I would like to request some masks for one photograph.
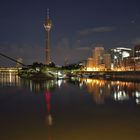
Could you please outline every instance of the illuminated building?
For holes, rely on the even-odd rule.
[[[105,54],[104,46],[103,48],[102,45],[97,45],[93,50],[93,57],[89,58],[88,57],[87,64],[87,71],[101,71],[107,69],[105,70],[110,70],[110,64],[111,66],[110,59],[110,54]]]
[[[121,48],[123,47],[119,48],[111,49],[111,55],[112,67],[113,69],[122,67],[124,62],[123,62],[126,58],[131,57],[133,53],[132,54],[132,49],[130,48]]]
[[[140,70],[140,44],[139,44],[135,46],[134,49],[134,62],[135,70]]]
[[[137,44],[134,48],[134,55],[135,59],[140,59],[140,43],[138,46]]]
[[[104,58],[103,61],[104,59],[105,68],[106,70],[110,70],[111,68],[111,55],[109,53],[105,53],[107,54],[104,54]]]
[[[104,48],[100,46],[98,46],[94,48],[93,51],[93,57],[95,65],[96,66],[101,65],[99,64],[103,64],[103,58],[104,52]]]
[[[44,24],[44,27],[46,31],[46,64],[49,64],[51,62],[50,53],[50,31],[52,27],[52,21],[50,19],[49,15],[49,11],[47,11],[47,17]]]
[[[102,69],[104,68],[103,58],[104,56],[104,51],[105,51],[103,47],[100,45],[96,46],[93,50],[93,61],[94,59],[93,63],[95,67],[95,68]]]
[[[93,69],[93,58],[88,58],[86,66],[88,71],[92,71]]]
[[[124,68],[124,70],[129,71],[131,71],[135,69],[135,61],[134,57],[127,57],[126,59],[125,57],[122,64]]]
[[[133,57],[133,52],[131,48],[119,48],[111,49],[111,53],[105,53],[104,47],[101,46],[103,45],[97,45],[93,50],[93,57],[89,58],[88,57],[87,64],[87,71],[101,71],[108,70],[119,71],[123,71],[140,70],[140,61],[136,60],[137,59]],[[137,58],[140,58],[138,55],[138,52],[140,56],[140,45],[137,49],[138,50],[134,53],[137,53]]]

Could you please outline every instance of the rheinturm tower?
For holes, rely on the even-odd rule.
[[[44,24],[44,27],[46,31],[46,46],[45,50],[46,56],[46,61],[45,59],[47,65],[48,64],[51,62],[50,51],[50,33],[52,26],[52,22],[49,16],[49,9],[47,9],[47,17]]]

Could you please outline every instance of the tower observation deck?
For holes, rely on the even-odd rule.
[[[51,62],[50,49],[50,33],[52,26],[52,22],[49,16],[49,9],[47,9],[47,17],[45,21],[44,26],[46,33],[46,42],[45,40],[46,44],[45,52],[46,56],[46,61],[45,59],[46,62],[44,63],[49,64]]]

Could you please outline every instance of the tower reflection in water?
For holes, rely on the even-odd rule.
[[[51,94],[49,90],[48,89],[45,93],[45,97],[46,105],[47,113],[46,122],[50,127],[53,123],[53,121],[51,113]]]
[[[59,81],[61,80],[50,80],[42,82],[38,81],[40,82],[31,81],[27,80],[26,82],[24,79],[23,84],[27,86],[26,87],[30,88],[30,92],[31,91],[35,93],[41,93],[39,92],[43,93],[43,96],[45,100],[45,114],[46,114],[44,118],[45,118],[44,121],[45,125],[47,129],[46,134],[47,134],[47,138],[48,140],[52,140],[53,138],[53,133],[52,135],[53,129],[52,131],[53,127],[52,129],[54,118],[53,120],[53,115],[51,111],[52,110],[51,107],[52,91],[56,89],[54,88],[61,87],[62,81],[63,80]]]
[[[87,89],[90,94],[92,94],[93,99],[95,103],[99,104],[103,104],[107,98],[112,98],[116,101],[124,101],[135,100],[136,104],[140,104],[140,83],[131,82],[115,81],[110,81],[94,79],[80,79],[80,85],[81,87],[85,85],[86,85]]]
[[[47,133],[48,131],[48,140],[52,140],[52,131],[50,127],[51,127],[53,123],[53,119],[51,113],[51,94],[49,90],[46,90],[45,95],[46,107],[47,115],[45,119],[45,124],[46,122],[47,126],[49,126]]]
[[[56,88],[61,86],[61,82],[59,81],[53,80],[41,81],[43,82],[39,81],[40,82],[36,81],[28,80],[23,80],[22,83],[24,86],[30,88],[30,91],[36,93],[42,93],[44,94],[45,102],[45,106],[47,114],[47,115],[45,119],[45,123],[49,126],[51,126],[53,124],[53,120],[51,112],[51,98],[52,94],[51,91],[52,91]]]

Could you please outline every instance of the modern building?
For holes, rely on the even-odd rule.
[[[50,51],[50,33],[52,26],[52,22],[49,16],[49,10],[47,10],[47,17],[44,24],[44,27],[46,31],[46,51],[45,49],[46,57],[46,61],[45,59],[47,65],[48,64],[51,62]]]
[[[86,66],[88,71],[92,71],[94,66],[93,63],[93,58],[88,58]]]
[[[135,70],[140,70],[140,44],[139,44],[135,46],[134,49],[134,62]]]
[[[105,66],[105,70],[110,70],[111,68],[111,55],[109,53],[105,53],[107,54],[104,54],[104,58],[103,58]]]
[[[104,59],[104,55],[105,51],[103,46],[101,45],[96,46],[93,50],[93,63],[95,68],[102,68],[103,64],[104,64],[103,59]]]
[[[92,56],[93,57],[89,58],[88,57],[87,64],[86,66],[88,71],[97,71],[110,70],[111,68],[111,55],[107,53],[105,53],[104,47],[101,45],[96,45],[94,49],[93,50]]]
[[[124,62],[123,61],[127,58],[133,56],[133,53],[131,48],[127,48],[119,47],[121,48],[117,48],[111,49],[111,59],[112,67],[113,69],[122,67]]]
[[[140,43],[138,46],[137,44],[134,48],[134,56],[136,59],[140,59]]]
[[[123,63],[123,70],[127,71],[131,71],[136,69],[135,62],[135,58],[133,57],[126,57],[128,58],[124,58]]]

